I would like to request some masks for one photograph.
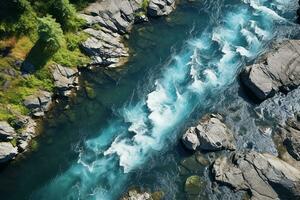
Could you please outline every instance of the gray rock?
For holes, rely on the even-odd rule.
[[[72,68],[64,67],[60,65],[56,64],[54,67],[52,74],[53,74],[54,82],[55,86],[57,90],[58,95],[67,96],[72,93],[71,92],[71,91],[78,88],[79,81],[78,77],[79,73],[77,69],[75,67],[74,69]]]
[[[20,152],[26,151],[28,146],[29,146],[29,145],[28,141],[24,140],[20,140],[18,146]]]
[[[267,200],[283,198],[286,199],[300,199],[300,171],[287,163],[272,155],[268,154],[262,154],[254,152],[244,154],[233,154],[231,158],[223,157],[218,158],[213,165],[213,169],[212,170],[215,180],[221,184],[229,185],[230,186],[237,190],[246,190],[250,192],[253,200]]]
[[[0,141],[5,141],[12,140],[16,135],[16,133],[13,127],[9,126],[11,125],[9,124],[5,121],[0,121]]]
[[[134,23],[148,21],[144,8],[142,8],[143,0],[125,0],[121,1],[117,0],[102,0],[91,4],[84,10],[84,14],[79,15],[88,23],[89,28],[85,30],[91,37],[81,44],[83,51],[90,57],[92,61],[90,65],[94,66],[113,67],[117,67],[127,62],[127,58],[129,55],[129,50],[124,45],[122,39],[125,34],[129,33]],[[151,0],[148,10],[150,16],[160,16],[169,14],[175,7],[175,0]],[[95,25],[100,25],[100,28],[95,28]],[[94,30],[99,29],[101,30]]]
[[[284,128],[281,128],[281,132],[285,138],[283,143],[284,143],[288,152],[295,160],[300,161],[300,122],[297,120],[292,119],[292,120],[287,121],[287,123]]]
[[[150,0],[150,2],[147,11],[148,15],[154,17],[166,15],[170,14],[175,8],[175,0]]]
[[[191,127],[184,135],[182,139],[185,146],[189,149],[194,150],[199,149],[209,151],[213,151],[225,149],[234,150],[235,148],[235,143],[234,138],[232,133],[220,119],[220,116],[216,115],[208,115],[203,117],[197,127]]]
[[[0,142],[0,163],[3,163],[11,160],[15,158],[15,157],[18,153],[17,147],[15,147],[9,142]]]
[[[24,101],[24,105],[30,110],[32,115],[38,117],[44,116],[44,113],[48,111],[49,111],[52,101],[52,95],[50,92],[44,91],[40,91],[35,94],[27,97],[26,97]]]
[[[300,83],[300,40],[288,40],[279,45],[279,47],[276,47],[274,51],[268,53],[263,57],[265,57],[261,63],[255,64],[251,66],[247,67],[241,76],[243,82],[255,95],[259,100],[264,100],[272,95],[278,91],[289,91],[297,87]]]
[[[184,135],[183,134],[182,140],[185,146],[186,147],[191,150],[195,150],[200,146],[200,142],[198,137],[197,135],[196,128],[194,127],[192,127],[188,129]]]
[[[118,66],[122,64],[123,64],[123,62],[119,62],[123,59],[127,59],[129,55],[128,51],[130,50],[123,44],[121,35],[114,33],[107,29],[101,28],[101,30],[95,30],[90,28],[83,30],[87,33],[91,36],[91,37],[81,44],[81,46],[83,50],[86,54],[92,58],[92,63],[90,63],[94,65],[105,66]]]

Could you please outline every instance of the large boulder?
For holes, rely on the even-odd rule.
[[[9,126],[11,125],[9,124],[5,121],[0,121],[0,141],[8,141],[13,139],[16,135],[16,133],[13,127]]]
[[[153,17],[161,16],[170,14],[175,8],[175,0],[150,0],[149,5],[147,11],[148,15],[152,16]]]
[[[254,94],[259,100],[264,100],[272,95],[278,91],[282,91],[286,92],[297,87],[300,83],[300,40],[289,40],[284,42],[277,47],[272,51],[266,54],[260,63],[254,64],[246,68],[242,74],[241,78],[243,82]]]
[[[285,199],[300,199],[300,171],[289,164],[270,154],[263,154],[255,152],[250,152],[245,154],[240,154],[236,153],[229,157],[221,157],[217,159],[213,165],[212,172],[215,179],[218,183],[228,185],[232,187],[236,190],[245,190],[250,192],[252,200],[262,200]]]
[[[18,153],[18,151],[17,147],[15,147],[9,142],[0,142],[0,163],[3,163],[11,160],[15,158],[15,157]]]
[[[221,120],[222,117],[219,115],[206,115],[201,119],[199,124],[195,127],[190,127],[184,135],[183,134],[182,140],[184,144],[188,149],[193,150],[199,149],[207,151],[213,151],[226,149],[231,150],[235,150],[235,143],[233,135],[231,131],[227,127]]]
[[[44,116],[45,112],[49,111],[52,101],[52,95],[50,92],[44,91],[40,91],[33,95],[31,95],[25,98],[24,102],[23,102],[26,107],[30,110],[32,115],[36,117],[39,117]]]

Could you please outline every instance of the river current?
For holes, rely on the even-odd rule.
[[[77,132],[88,132],[88,134],[75,137],[71,142],[72,146],[67,145],[68,139],[60,138],[64,132],[68,132],[71,125],[61,126],[55,129],[56,135],[46,151],[48,156],[55,157],[48,160],[50,166],[57,166],[53,160],[57,156],[60,162],[66,162],[66,164],[56,169],[43,178],[37,178],[47,173],[47,159],[41,155],[28,155],[34,157],[17,162],[16,166],[8,166],[0,176],[8,177],[0,181],[0,185],[12,185],[11,172],[15,173],[14,182],[19,182],[20,195],[3,192],[8,199],[59,199],[88,199],[111,200],[118,199],[123,192],[130,186],[138,185],[138,179],[145,173],[152,173],[154,182],[160,182],[160,187],[167,195],[167,199],[181,199],[176,194],[176,173],[170,168],[160,169],[159,173],[155,173],[155,167],[162,162],[168,162],[170,151],[175,148],[179,138],[182,134],[186,124],[193,120],[194,113],[208,108],[221,99],[220,95],[234,83],[239,72],[245,65],[252,62],[264,51],[271,42],[289,34],[288,29],[294,26],[295,14],[292,12],[297,1],[279,0],[204,0],[191,3],[181,2],[174,14],[166,19],[156,19],[164,22],[153,22],[145,27],[137,26],[130,37],[129,45],[136,47],[136,56],[143,56],[141,60],[135,58],[125,67],[137,70],[127,69],[123,79],[114,84],[111,96],[102,95],[106,90],[101,88],[112,83],[103,83],[100,88],[96,91],[102,106],[92,104],[93,123],[77,116],[78,125],[70,129],[73,133],[67,133],[65,137],[73,137]],[[119,97],[121,102],[111,104],[106,102]],[[142,36],[147,39],[138,41],[142,31],[151,32]],[[128,89],[120,87],[124,81],[129,83]],[[41,172],[25,175],[29,167],[31,172],[35,170]],[[41,144],[47,146],[48,139],[41,139]],[[64,140],[55,146],[56,140]],[[150,34],[161,34],[161,38]],[[90,102],[80,104],[86,107]],[[106,113],[100,117],[98,112]],[[166,45],[155,52],[161,45]],[[151,179],[146,183],[151,186]],[[33,182],[34,187],[27,186]],[[67,152],[59,156],[59,152]],[[170,42],[163,42],[169,38]],[[139,69],[144,65],[145,69]],[[148,47],[153,49],[147,51]],[[154,54],[148,56],[143,54]]]

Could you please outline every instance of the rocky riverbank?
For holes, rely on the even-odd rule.
[[[91,62],[86,66],[79,66],[76,68],[65,67],[55,63],[51,68],[52,76],[55,88],[53,93],[41,90],[32,95],[25,98],[23,103],[30,112],[28,116],[19,115],[15,120],[7,122],[2,120],[0,123],[0,164],[13,160],[18,154],[28,150],[31,140],[38,135],[38,124],[53,107],[63,101],[70,99],[81,86],[79,80],[81,68],[107,67],[111,68],[123,65],[127,60],[130,55],[130,50],[125,43],[125,39],[129,37],[132,26],[136,23],[140,23],[149,21],[148,17],[157,17],[170,14],[175,8],[175,0],[135,0],[133,1],[125,0],[120,3],[118,0],[109,1],[107,0],[100,0],[90,5],[79,15],[87,21],[84,31],[89,36],[86,41],[82,42],[81,47],[82,51],[91,58]],[[90,88],[85,88],[90,97],[91,95]]]
[[[299,115],[300,107],[299,83],[300,77],[300,64],[299,60],[300,54],[300,45],[299,40],[287,40],[275,45],[269,52],[264,54],[256,63],[247,67],[241,74],[241,83],[245,86],[245,90],[250,98],[256,102],[255,111],[258,117],[273,124],[270,129],[260,127],[262,134],[271,134],[273,141],[277,147],[277,154],[266,153],[259,149],[247,148],[235,148],[235,142],[237,133],[233,133],[222,120],[226,115],[212,114],[204,116],[196,126],[189,128],[182,138],[182,144],[189,150],[196,151],[195,156],[197,158],[193,165],[203,165],[208,167],[208,178],[211,183],[211,193],[218,193],[218,187],[227,187],[235,192],[240,191],[244,191],[252,199],[300,199],[300,168],[299,157],[300,153],[299,142],[300,119]],[[202,177],[194,175],[186,179],[186,184],[197,186],[197,182],[201,183]],[[197,196],[204,190],[203,186],[200,184],[193,193],[187,192],[189,198]],[[188,184],[191,180],[195,180],[194,184]],[[197,177],[201,181],[197,181],[193,176]],[[208,155],[209,159],[203,162]],[[245,198],[242,194],[239,198]],[[188,168],[183,165],[184,169]]]

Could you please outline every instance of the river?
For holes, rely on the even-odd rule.
[[[1,199],[56,199],[90,199],[109,200],[118,199],[130,186],[141,186],[164,191],[167,199],[182,199],[181,179],[176,165],[185,152],[178,146],[178,140],[187,126],[213,107],[229,104],[239,97],[236,90],[237,82],[236,78],[240,70],[248,63],[252,62],[267,49],[267,45],[281,37],[290,36],[294,26],[296,1],[276,0],[197,0],[191,3],[183,1],[179,4],[175,12],[166,18],[154,19],[149,23],[135,26],[128,43],[133,51],[129,63],[116,71],[109,70],[105,75],[101,69],[96,72],[83,72],[83,78],[95,89],[96,99],[87,99],[78,95],[67,110],[58,109],[46,120],[42,134],[38,139],[38,146],[36,150],[25,155],[2,170],[0,174],[0,185]]]

